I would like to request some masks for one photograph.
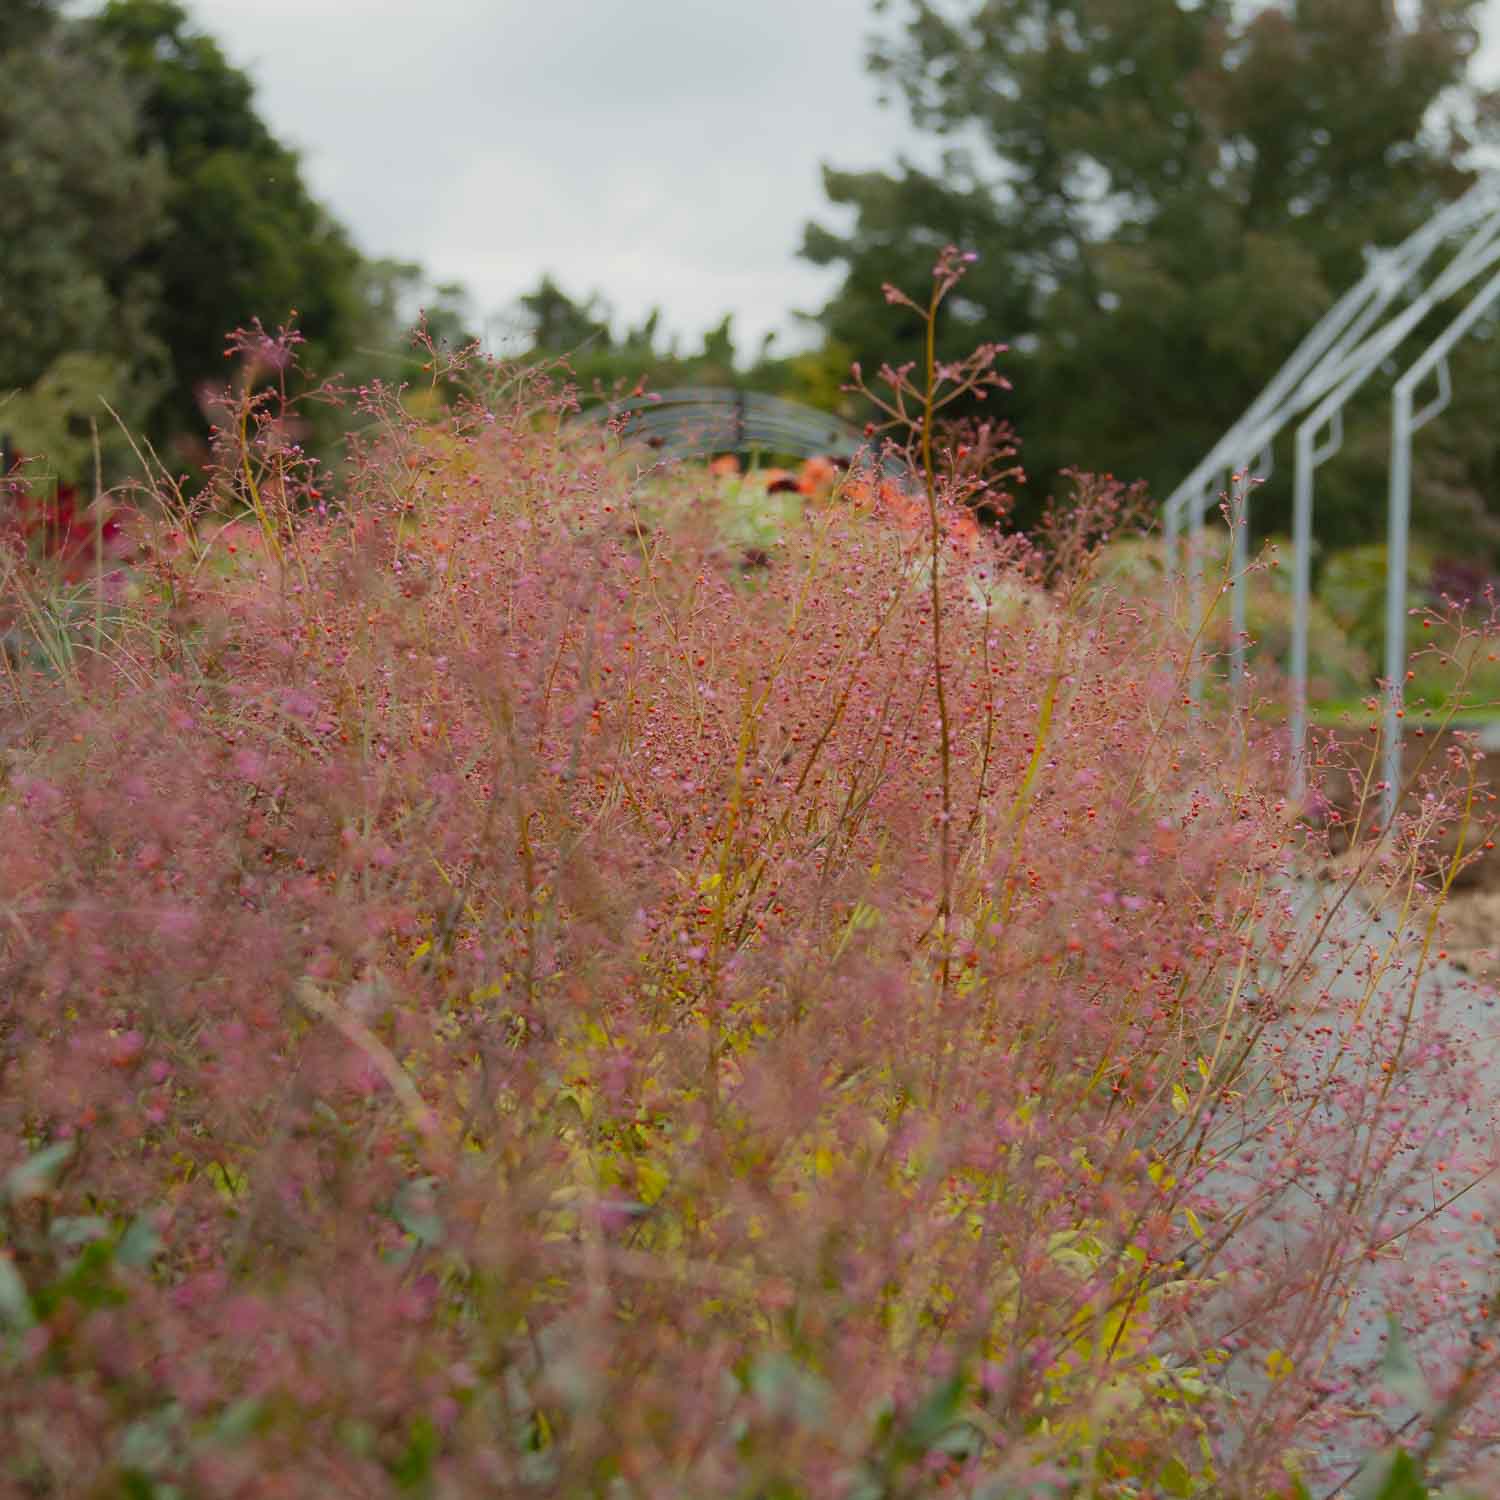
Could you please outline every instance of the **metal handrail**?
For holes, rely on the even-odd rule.
[[[1179,542],[1185,521],[1196,532],[1214,501],[1214,484],[1222,474],[1227,494],[1242,477],[1243,489],[1235,516],[1232,675],[1238,689],[1245,682],[1244,640],[1250,492],[1255,479],[1267,473],[1274,440],[1296,418],[1294,488],[1294,614],[1291,659],[1292,792],[1299,799],[1306,791],[1308,628],[1314,473],[1342,444],[1344,407],[1370,376],[1392,359],[1425,318],[1500,265],[1500,173],[1490,173],[1391,250],[1366,250],[1366,272],[1317,323],[1261,393],[1168,497],[1163,507],[1169,579],[1176,576]],[[1419,428],[1442,410],[1452,392],[1447,353],[1500,297],[1500,273],[1474,294],[1444,330],[1410,362],[1393,389],[1385,655],[1387,686],[1382,801],[1386,829],[1395,816],[1401,750],[1401,694],[1405,668],[1405,564],[1409,531],[1411,439]],[[1201,548],[1188,545],[1189,594],[1196,605],[1201,596]],[[1436,369],[1440,396],[1421,411],[1412,412],[1413,394]],[[1458,240],[1458,251],[1424,284],[1424,269],[1441,248]],[[1408,300],[1398,313],[1390,309],[1404,295]]]

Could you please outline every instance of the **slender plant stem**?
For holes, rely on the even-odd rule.
[[[928,504],[931,560],[930,579],[935,689],[940,731],[940,891],[939,914],[941,926],[940,995],[946,1000],[951,984],[951,931],[953,875],[951,813],[951,734],[944,673],[941,586],[941,536],[936,477],[932,462],[933,416],[936,374],[935,341],[937,312],[945,288],[942,280],[937,281],[926,315],[923,407],[921,441],[923,472]]]

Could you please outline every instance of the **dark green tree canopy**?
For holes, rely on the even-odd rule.
[[[0,202],[0,402],[0,425],[25,449],[56,448],[53,429],[81,422],[84,440],[89,430],[81,412],[41,412],[34,392],[72,390],[87,373],[111,402],[135,419],[166,386],[170,360],[157,323],[161,286],[151,262],[151,250],[167,229],[166,204],[171,186],[162,152],[139,146],[139,97],[115,58],[80,29],[62,26],[47,5],[0,0]],[[89,406],[103,419],[96,395]]]
[[[30,452],[43,449],[61,469],[76,466],[93,417],[111,429],[100,396],[156,443],[204,432],[201,392],[224,379],[224,335],[256,318],[273,328],[296,314],[311,366],[327,374],[369,360],[362,349],[396,350],[402,341],[387,269],[367,263],[303,183],[296,155],[281,145],[256,111],[252,83],[174,0],[109,0],[95,16],[75,16],[53,0],[0,0],[0,182],[5,209],[0,249],[0,425]]]
[[[536,288],[518,298],[518,309],[533,351],[557,354],[572,354],[591,346],[601,353],[612,347],[608,311],[602,307],[597,295],[580,302],[571,297],[548,275],[544,275]]]
[[[230,64],[214,39],[191,29],[186,9],[175,0],[108,0],[95,21],[96,29],[114,48],[131,74],[147,84],[142,109],[144,135],[167,145],[175,158],[226,150],[274,160],[282,150],[254,109],[254,85],[247,75]]]
[[[55,8],[52,0],[0,0],[0,46],[7,50],[14,50],[34,43],[38,37],[50,30],[55,20]]]
[[[296,311],[314,366],[325,368],[355,344],[363,310],[360,257],[342,230],[305,188],[296,155],[278,143],[256,112],[250,78],[229,63],[215,41],[191,28],[186,10],[174,0],[109,0],[93,23],[94,32],[118,57],[141,98],[140,149],[162,151],[170,174],[169,227],[144,256],[162,287],[160,328],[177,378],[169,420],[188,426],[194,421],[193,391],[201,382],[219,379],[224,334],[256,317],[273,327]]]
[[[866,359],[912,356],[915,328],[881,297],[882,282],[922,287],[937,247],[949,240],[981,253],[945,333],[951,353],[983,337],[1007,340],[1015,393],[1003,410],[1018,423],[1039,486],[1069,463],[1148,479],[1160,490],[1176,480],[1259,390],[1309,325],[1362,269],[1362,248],[1399,239],[1470,181],[1459,160],[1473,143],[1495,139],[1495,100],[1475,99],[1468,125],[1434,117],[1433,105],[1462,84],[1477,38],[1478,0],[1423,0],[1409,25],[1389,0],[1301,0],[1247,7],[1213,0],[906,0],[897,25],[872,47],[871,69],[882,86],[904,98],[916,124],[949,139],[941,170],[824,171],[830,201],[855,211],[848,234],[810,225],[802,251],[813,262],[844,267],[844,285],[821,314],[826,331]]]
[[[39,22],[21,31],[30,45],[0,48],[0,177],[4,198],[4,231],[0,235],[0,389],[30,384],[63,352],[83,347],[120,355],[133,355],[142,330],[139,319],[117,320],[122,299],[136,307],[151,300],[155,285],[140,266],[141,255],[163,230],[167,175],[159,152],[137,150],[133,137],[138,115],[134,93],[115,61],[75,33],[44,29]]]

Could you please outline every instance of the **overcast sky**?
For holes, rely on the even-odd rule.
[[[258,83],[260,110],[279,137],[302,152],[306,178],[367,253],[420,260],[438,280],[460,280],[471,288],[477,320],[499,312],[549,270],[574,295],[600,291],[624,321],[639,321],[654,303],[665,304],[667,327],[692,343],[726,312],[734,312],[737,344],[747,353],[771,329],[797,342],[791,309],[816,310],[838,280],[795,256],[806,220],[830,215],[821,189],[820,162],[851,168],[889,166],[900,152],[929,160],[932,148],[912,132],[899,105],[881,110],[862,64],[872,20],[867,0],[449,0],[186,0],[195,18]],[[1500,76],[1500,0],[1491,0],[1483,72]]]

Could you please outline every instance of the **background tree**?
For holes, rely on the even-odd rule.
[[[597,294],[590,296],[586,302],[579,302],[563,291],[549,274],[544,274],[536,288],[518,298],[518,311],[532,350],[556,354],[582,354],[592,347],[599,353],[613,348],[608,313]],[[652,347],[656,324],[652,323],[644,343],[647,348]]]
[[[0,236],[0,430],[67,479],[92,478],[96,426],[106,477],[129,458],[129,445],[105,413],[100,397],[178,462],[204,455],[205,395],[224,379],[224,335],[257,317],[273,328],[296,312],[312,369],[357,380],[409,378],[421,362],[408,337],[421,309],[435,338],[457,344],[467,338],[468,310],[462,287],[432,285],[414,263],[365,259],[303,183],[296,155],[279,142],[256,110],[253,84],[173,0],[109,0],[95,16],[66,15],[56,0],[0,0],[0,171],[5,230]],[[323,447],[335,436],[336,413],[322,407],[308,439]]]
[[[727,316],[703,334],[699,348],[684,350],[676,336],[668,337],[662,327],[663,310],[654,306],[641,322],[615,333],[616,318],[612,310],[597,293],[581,299],[568,293],[547,273],[532,291],[518,298],[509,321],[513,334],[524,341],[523,358],[565,358],[585,401],[630,390],[641,384],[657,389],[687,386],[736,386],[777,395],[852,416],[855,407],[841,389],[848,377],[850,351],[835,339],[826,339],[821,348],[778,357],[768,336],[752,358],[745,359],[735,342],[732,317]]]
[[[277,141],[255,110],[253,82],[229,63],[213,38],[191,29],[186,10],[174,0],[108,0],[91,29],[117,56],[140,96],[139,152],[161,152],[169,175],[168,228],[139,257],[161,287],[159,333],[170,354],[175,378],[170,396],[157,412],[157,430],[197,424],[196,388],[221,380],[224,333],[258,316],[270,327],[284,322],[295,308],[313,368],[330,371],[358,342],[365,325],[361,258],[343,230],[305,188],[296,154]]]
[[[5,49],[12,50],[31,44],[40,36],[50,30],[55,20],[55,0],[0,0],[0,35]]]
[[[125,416],[139,420],[169,378],[168,350],[157,332],[161,287],[147,259],[148,248],[166,229],[167,174],[160,152],[139,149],[137,97],[112,57],[78,29],[62,26],[50,8],[33,0],[0,0],[0,201],[4,205],[0,249],[0,427],[23,449],[57,458],[58,438],[70,444],[73,459],[91,447],[90,412],[103,422],[106,445],[117,440],[97,397],[102,392]],[[77,387],[86,364],[93,393],[80,399]]]
[[[903,97],[916,124],[951,140],[937,173],[901,161],[894,172],[824,172],[830,201],[855,212],[848,234],[809,225],[802,252],[815,263],[843,265],[844,284],[820,315],[824,328],[866,359],[914,350],[916,327],[880,295],[883,281],[916,284],[941,244],[951,240],[982,253],[946,332],[951,353],[980,336],[1009,340],[1015,392],[1003,408],[1025,438],[1034,493],[1047,491],[1058,468],[1072,463],[1146,479],[1162,494],[1179,479],[1262,387],[1301,335],[1361,269],[1362,246],[1397,240],[1467,185],[1466,151],[1495,136],[1495,99],[1473,97],[1469,113],[1433,110],[1462,87],[1477,38],[1478,0],[1423,0],[1408,24],[1389,0],[1293,0],[1252,10],[1224,0],[907,0],[903,23],[874,45],[869,64],[880,84]],[[1369,486],[1351,478],[1321,511],[1337,531],[1369,524]],[[1494,430],[1462,462],[1470,485],[1495,468]]]

